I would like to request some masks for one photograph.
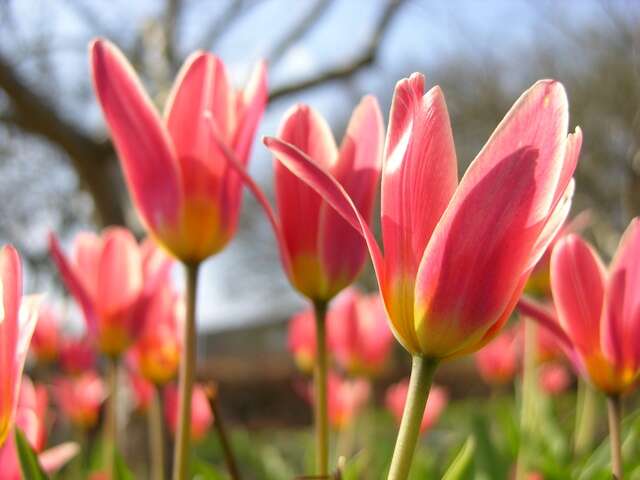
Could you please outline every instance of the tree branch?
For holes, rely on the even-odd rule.
[[[362,69],[375,63],[376,58],[387,28],[399,10],[401,6],[406,0],[389,0],[364,51],[347,63],[335,67],[303,80],[278,87],[271,91],[269,97],[269,101],[271,101],[320,85],[326,82],[347,79]]]

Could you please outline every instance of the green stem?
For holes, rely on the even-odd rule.
[[[316,475],[323,476],[328,476],[329,450],[329,446],[327,392],[327,366],[328,360],[326,340],[326,320],[327,302],[315,301],[314,305],[316,332],[316,343],[317,347],[316,360],[314,372],[315,412],[316,446]]]
[[[219,407],[217,394],[217,390],[214,394],[209,396],[210,405],[215,419],[214,426],[217,433],[222,448],[223,454],[230,476],[232,480],[239,480],[241,479],[235,456],[232,449],[229,435]]]
[[[160,393],[159,387],[154,385],[154,389],[152,401],[147,415],[148,419],[149,435],[149,446],[151,470],[151,478],[154,480],[164,480],[165,466],[163,420]]]
[[[404,410],[388,476],[388,480],[405,480],[408,476],[420,431],[420,427],[424,413],[426,404],[436,368],[438,364],[435,360],[416,355],[413,360],[410,382]]]
[[[612,474],[614,480],[623,480],[621,441],[620,429],[622,408],[620,395],[609,395],[607,400],[608,410],[611,451]]]
[[[593,440],[595,429],[595,424],[597,401],[596,392],[587,382],[580,378],[578,380],[577,406],[576,411],[576,424],[574,436],[574,453],[578,458],[590,450]]]
[[[179,412],[174,455],[173,480],[186,480],[188,472],[191,417],[191,402],[196,356],[196,343],[195,316],[199,263],[184,264],[187,278],[186,302],[187,310],[184,325],[183,347],[179,375]]]
[[[109,401],[107,406],[106,431],[105,465],[107,473],[107,479],[114,479],[114,471],[115,457],[117,449],[117,415],[118,393],[118,371],[119,361],[118,357],[108,357],[109,365],[109,372],[108,376],[109,388]]]

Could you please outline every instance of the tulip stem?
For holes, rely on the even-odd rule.
[[[593,440],[595,426],[597,399],[595,390],[584,380],[579,377],[578,381],[576,417],[576,424],[574,436],[574,453],[578,458],[590,450]]]
[[[408,476],[417,442],[419,436],[420,428],[433,378],[438,363],[435,359],[414,355],[409,386],[404,410],[387,479],[392,480],[405,480]]]
[[[233,480],[240,480],[241,478],[237,464],[237,462],[231,446],[230,437],[228,432],[219,407],[218,394],[217,387],[210,385],[206,390],[207,396],[214,418],[214,426],[218,436],[230,477]]]
[[[614,480],[622,480],[623,478],[622,460],[620,427],[621,421],[622,405],[620,395],[612,394],[607,397],[608,410],[611,451],[612,472]]]
[[[184,325],[183,347],[179,375],[179,412],[174,455],[173,480],[186,480],[188,472],[188,460],[190,453],[189,446],[190,442],[191,410],[192,389],[194,378],[195,363],[197,355],[196,348],[195,313],[196,307],[197,285],[199,263],[185,263],[186,279],[186,302],[187,310]]]
[[[161,404],[160,391],[157,385],[154,385],[153,391],[153,395],[147,416],[148,418],[149,438],[151,473],[152,480],[164,480],[165,466],[164,443],[163,421]]]
[[[316,448],[316,474],[320,476],[328,476],[329,450],[329,444],[327,394],[327,367],[326,322],[327,303],[320,301],[314,301],[317,351],[314,373],[315,412]]]
[[[118,357],[108,356],[109,399],[107,407],[106,432],[105,465],[108,477],[111,480],[114,478],[114,474],[115,458],[117,450],[117,424],[118,386],[118,371],[119,361]]]

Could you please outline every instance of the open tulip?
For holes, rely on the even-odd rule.
[[[491,385],[503,385],[511,382],[517,373],[519,368],[521,351],[519,338],[515,329],[511,329],[502,333],[475,354],[475,362],[480,375],[484,381]]]
[[[52,256],[59,269],[63,281],[82,309],[89,334],[96,340],[100,351],[111,357],[118,357],[132,344],[142,329],[144,317],[143,313],[158,284],[168,276],[171,261],[148,240],[141,247],[128,230],[118,227],[109,227],[100,236],[87,232],[81,232],[75,239],[73,257],[69,260],[63,253],[55,236],[50,234],[50,248]]]
[[[53,386],[53,395],[60,410],[74,425],[86,429],[93,427],[98,421],[101,405],[107,396],[107,392],[103,381],[98,374],[92,371],[87,371],[75,377],[63,377],[56,380]]]
[[[191,410],[191,440],[198,441],[203,439],[213,423],[214,419],[206,392],[202,386],[195,384],[193,390]],[[171,433],[175,435],[176,433],[178,418],[178,389],[173,385],[167,385],[164,390],[164,410],[166,423]]]
[[[21,430],[31,447],[37,455],[39,463],[45,472],[52,473],[60,468],[78,453],[80,447],[76,444],[68,442],[44,451],[46,440],[46,414],[48,398],[45,387],[39,386],[34,386],[28,378],[24,377],[21,384],[17,408],[15,425]],[[0,464],[2,468],[2,480],[20,480],[24,477],[21,472],[13,434],[0,449]]]
[[[0,248],[0,314],[0,447],[4,443],[13,425],[15,413],[25,359],[37,319],[38,308],[38,300],[34,297],[22,298],[22,269],[18,252],[9,244]]]
[[[420,424],[420,432],[424,434],[428,430],[436,423],[444,410],[448,402],[448,395],[446,390],[442,387],[434,385],[431,389],[427,403]],[[399,424],[402,418],[408,393],[409,385],[409,380],[405,379],[389,387],[385,395],[385,402],[386,406],[391,413],[398,424]]]
[[[47,364],[57,360],[59,356],[61,340],[60,327],[60,322],[57,312],[50,306],[43,305],[40,309],[36,326],[32,338],[30,346],[30,350],[38,363]]]
[[[499,332],[514,308],[529,274],[567,217],[573,188],[572,176],[576,166],[582,138],[580,130],[568,135],[568,101],[562,84],[551,80],[539,81],[523,94],[507,114],[458,184],[456,154],[443,92],[436,86],[424,95],[424,76],[416,74],[397,83],[391,110],[382,171],[381,220],[384,253],[380,248],[353,199],[329,171],[296,146],[277,138],[265,138],[264,143],[288,169],[320,193],[366,240],[395,337],[414,357],[416,402],[410,394],[407,422],[402,423],[398,446],[402,452],[394,456],[389,479],[406,479],[417,437],[416,420],[422,412],[435,366],[439,361],[477,351]]]
[[[246,88],[238,91],[231,86],[225,66],[218,57],[201,51],[193,53],[184,63],[166,103],[163,118],[159,115],[127,60],[115,46],[106,40],[98,39],[90,45],[90,56],[94,87],[122,165],[129,190],[146,230],[172,254],[186,263],[197,263],[221,250],[232,237],[236,229],[240,206],[242,182],[215,146],[204,112],[212,113],[221,135],[243,164],[247,165],[256,129],[266,104],[266,68],[263,61],[256,67]]]

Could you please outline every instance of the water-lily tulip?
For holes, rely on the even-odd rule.
[[[38,320],[33,334],[30,346],[30,351],[36,361],[43,364],[47,364],[57,360],[59,356],[61,343],[60,321],[57,312],[51,306],[43,305],[40,309],[38,316]]]
[[[392,344],[393,337],[388,325],[386,314],[382,300],[378,294],[366,295],[354,288],[350,288],[339,295],[331,305],[327,315],[327,322],[332,353],[337,362],[344,370],[353,375],[372,375],[380,372],[388,359]]]
[[[435,384],[431,389],[422,418],[420,425],[420,432],[424,434],[428,430],[438,421],[448,402],[448,394],[445,388]],[[405,379],[390,386],[385,395],[385,403],[387,408],[392,414],[397,423],[400,423],[404,410],[408,392],[409,384],[409,380]]]
[[[98,421],[101,405],[108,395],[103,381],[99,375],[91,370],[74,377],[63,377],[55,380],[53,387],[53,395],[60,410],[73,424],[81,428],[86,429],[93,427]]]
[[[129,230],[118,227],[109,227],[100,236],[87,232],[80,233],[75,237],[73,257],[68,259],[61,249],[55,236],[50,234],[50,248],[52,256],[59,269],[63,281],[82,309],[89,334],[95,339],[100,350],[108,356],[117,357],[134,342],[144,325],[144,311],[159,284],[166,278],[171,264],[170,260],[147,239],[140,247]]]
[[[480,375],[485,382],[491,385],[503,385],[511,382],[517,373],[520,365],[521,347],[519,338],[515,329],[511,329],[502,333],[485,346],[475,354],[475,360],[476,366]]]
[[[206,393],[203,386],[195,384],[193,390],[191,409],[191,428],[190,426],[191,439],[196,442],[203,439],[213,423],[214,419],[210,404]],[[175,435],[176,433],[178,418],[178,389],[173,385],[167,385],[164,390],[164,412],[166,422],[171,433]]]
[[[13,425],[15,413],[25,359],[37,319],[39,299],[32,297],[22,298],[22,269],[18,252],[12,246],[6,245],[0,251],[0,316],[0,447],[4,443]]]
[[[33,450],[37,454],[39,462],[45,472],[52,473],[56,471],[76,455],[79,450],[79,445],[69,442],[44,450],[46,439],[46,413],[48,400],[45,386],[34,386],[28,378],[24,377],[21,385],[17,407],[15,424],[22,432]],[[2,480],[21,480],[23,477],[21,472],[14,439],[12,434],[0,450],[0,464],[2,468]]]
[[[242,183],[213,142],[205,112],[212,114],[222,138],[245,166],[248,162],[255,132],[265,107],[267,97],[265,64],[261,62],[255,69],[245,90],[236,90],[231,86],[225,66],[217,56],[203,52],[194,52],[185,62],[166,101],[163,118],[157,112],[129,63],[116,46],[105,40],[97,39],[89,47],[94,88],[119,156],[129,190],[146,230],[173,255],[186,263],[197,263],[221,250],[232,237],[236,229],[240,208]]]

